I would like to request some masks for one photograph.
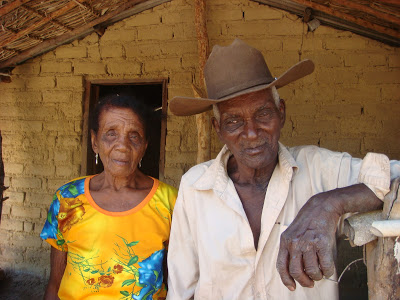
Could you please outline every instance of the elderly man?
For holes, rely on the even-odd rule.
[[[391,175],[389,158],[380,154],[368,154],[363,160],[354,158],[346,153],[338,153],[312,146],[287,148],[278,141],[285,122],[285,102],[278,97],[277,89],[312,72],[315,67],[310,60],[301,61],[275,80],[271,74],[261,53],[238,39],[226,47],[215,46],[204,69],[208,99],[175,97],[170,103],[170,110],[177,115],[190,115],[203,112],[214,107],[213,125],[219,138],[225,145],[215,159],[198,165],[190,169],[182,178],[173,218],[168,257],[169,281],[168,299],[238,299],[242,300],[259,299],[277,300],[338,299],[337,282],[326,278],[334,274],[334,264],[335,234],[339,217],[346,212],[359,212],[381,208],[384,195],[389,191]]]

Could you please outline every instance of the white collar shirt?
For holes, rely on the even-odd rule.
[[[276,260],[278,255],[280,235],[291,223],[301,208],[311,196],[321,192],[362,182],[374,191],[381,200],[389,190],[390,182],[390,162],[385,155],[369,153],[363,160],[352,158],[349,154],[334,152],[314,146],[287,148],[279,143],[278,163],[274,170],[267,189],[261,219],[261,230],[257,250],[254,246],[253,235],[241,202],[234,185],[227,173],[226,166],[231,153],[225,145],[216,159],[193,167],[182,178],[173,217],[168,256],[169,288],[167,300],[202,299],[250,300],[254,299],[283,300],[296,299],[331,300],[338,299],[338,286],[335,282],[324,279],[316,283],[314,288],[303,288],[298,283],[295,292],[289,291],[283,284],[276,269]],[[397,172],[400,176],[400,167],[396,165]]]

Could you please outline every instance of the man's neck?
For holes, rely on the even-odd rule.
[[[265,191],[267,187],[273,172],[278,161],[278,158],[273,165],[270,165],[260,169],[248,167],[248,166],[238,163],[235,157],[231,156],[228,161],[227,165],[227,169],[228,175],[231,178],[235,185],[244,186],[253,186],[254,188],[261,189]]]

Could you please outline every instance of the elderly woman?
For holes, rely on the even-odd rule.
[[[165,299],[166,289],[163,283],[163,261],[165,254],[165,246],[169,238],[172,212],[177,193],[176,189],[142,173],[138,168],[148,146],[149,114],[141,102],[130,96],[111,95],[100,100],[96,108],[91,123],[91,136],[92,148],[105,167],[101,174],[74,179],[56,190],[41,236],[51,245],[51,272],[44,299],[100,299]]]

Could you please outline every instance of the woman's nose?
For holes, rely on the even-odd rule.
[[[122,150],[127,149],[129,144],[129,137],[128,137],[124,135],[120,135],[118,138],[117,145],[116,144],[117,148],[117,149]]]

